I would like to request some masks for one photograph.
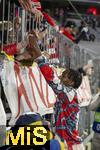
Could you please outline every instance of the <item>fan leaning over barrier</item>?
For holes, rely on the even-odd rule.
[[[15,61],[12,59],[9,60],[7,59],[12,57],[7,56],[3,63],[3,67],[1,71],[1,79],[3,86],[5,94],[7,98],[8,103],[11,110],[11,117],[10,124],[14,124],[14,123],[21,113],[28,111],[37,112],[43,115],[50,113],[53,113],[53,104],[55,103],[56,99],[55,95],[51,88],[48,85],[40,71],[40,70],[37,65],[34,65],[32,66],[34,58],[33,56],[35,55],[35,49],[39,48],[38,47],[38,44],[32,40],[32,35],[34,35],[34,39],[38,38],[37,37],[35,33],[35,32],[32,31],[29,35],[29,41],[28,45],[23,53],[20,54],[20,50],[16,57],[16,61]],[[7,47],[7,51],[11,51],[14,50]],[[16,54],[16,50],[12,52],[15,52],[12,54]],[[32,45],[32,41],[33,43],[33,45]],[[33,46],[34,45],[34,47],[31,47]],[[25,45],[26,46],[26,42]],[[23,65],[24,63],[24,67]]]

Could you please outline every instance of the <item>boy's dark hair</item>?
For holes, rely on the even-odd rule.
[[[63,74],[67,74],[68,78],[72,81],[74,82],[73,87],[73,88],[78,89],[81,84],[82,80],[82,76],[80,72],[72,69],[66,69],[63,73]]]
[[[86,76],[86,72],[82,69],[84,68],[79,68],[78,71],[79,71],[81,75]]]

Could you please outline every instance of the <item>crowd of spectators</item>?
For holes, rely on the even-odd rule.
[[[70,7],[66,7],[66,9],[64,8],[58,8],[52,9],[52,10],[51,14],[54,19],[55,19],[57,23],[60,27],[60,28],[64,28],[76,38],[77,38],[77,35],[79,35],[81,31],[82,30],[80,30],[82,26],[81,27],[82,23],[84,26],[84,23],[87,24],[88,30],[86,33],[86,34],[82,39],[82,40],[91,41],[95,41],[96,39],[96,34],[94,33],[99,33],[100,24],[100,20],[99,16],[94,16],[90,14],[85,14],[87,13],[80,15],[83,17],[80,19],[77,19],[77,17],[78,17],[76,14],[76,21],[75,20],[75,15],[74,17],[74,21],[73,18],[71,15],[71,14],[75,14],[71,11],[73,10],[70,10]],[[81,23],[76,24],[77,20],[79,20],[77,21]],[[49,13],[51,10],[49,11],[48,9]],[[95,32],[90,32],[93,31]],[[83,18],[83,20],[81,19]]]

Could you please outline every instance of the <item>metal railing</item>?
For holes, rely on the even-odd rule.
[[[5,44],[14,43],[20,42],[22,39],[23,41],[28,32],[32,30],[36,30],[38,32],[45,28],[44,27],[45,25],[47,31],[45,35],[39,43],[41,50],[45,50],[48,51],[51,56],[50,63],[52,64],[56,64],[56,65],[60,64],[60,66],[65,67],[67,66],[76,69],[83,66],[83,65],[87,64],[88,60],[92,59],[94,64],[94,73],[91,79],[91,88],[93,93],[95,94],[98,87],[100,87],[100,60],[98,60],[90,53],[88,53],[84,46],[84,49],[74,44],[63,35],[58,32],[50,26],[47,22],[43,20],[40,24],[34,20],[34,15],[24,10],[20,7],[18,7],[15,3],[11,3],[11,1],[9,0],[1,0],[0,6],[4,9],[0,11],[3,11],[2,19],[0,21],[0,36],[2,50]],[[92,121],[90,116],[91,116],[90,112],[88,112],[86,107],[81,109],[81,116],[82,118],[85,118],[85,120],[80,120],[80,125],[79,123],[80,129],[80,134],[82,134],[84,133],[82,132],[87,130],[87,132],[89,135]],[[15,24],[16,18],[19,18],[20,20],[19,28],[16,28]],[[86,117],[83,117],[82,116],[84,113]],[[6,7],[7,5],[7,9]]]

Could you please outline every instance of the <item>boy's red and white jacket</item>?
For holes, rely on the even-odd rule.
[[[82,140],[79,136],[77,127],[78,123],[78,116],[80,109],[77,98],[77,94],[74,88],[72,87],[66,86],[61,83],[59,79],[55,74],[54,70],[49,65],[48,60],[47,60],[42,56],[41,56],[36,59],[36,60],[41,71],[41,72],[45,78],[50,87],[52,88],[57,97],[57,100],[54,107],[55,123],[56,134],[63,140],[65,140],[68,146],[68,150],[72,150],[72,146],[78,144],[79,144],[83,141]]]

